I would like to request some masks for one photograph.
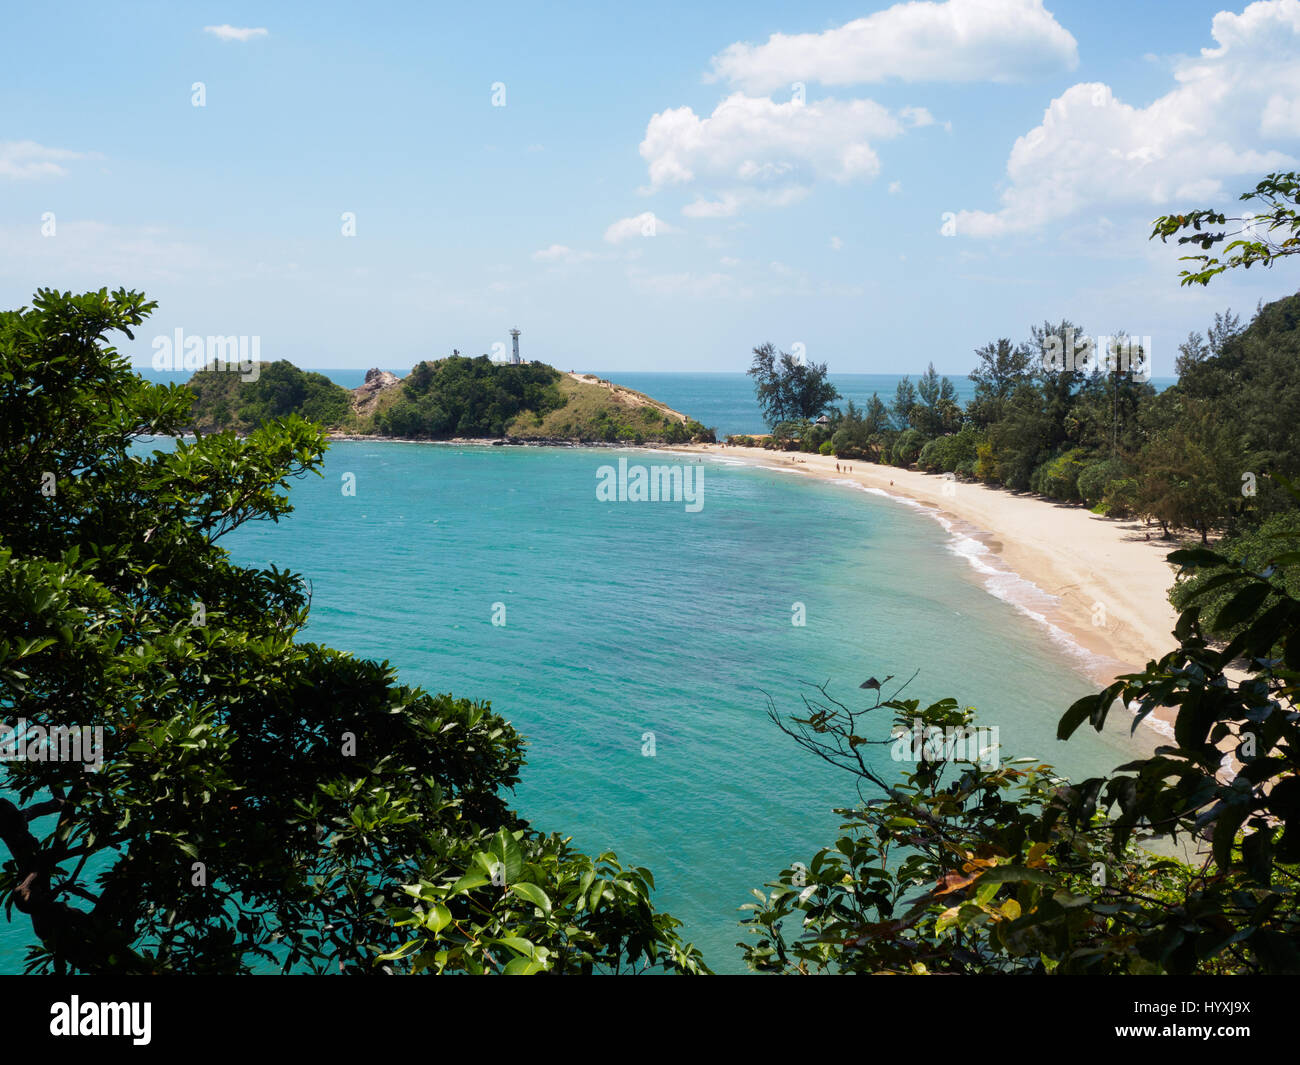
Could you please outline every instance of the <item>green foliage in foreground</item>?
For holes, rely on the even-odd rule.
[[[875,772],[865,754],[872,746],[899,741],[874,738],[865,726],[872,713],[893,712],[896,729],[970,727],[973,716],[950,700],[927,707],[877,693],[875,703],[857,711],[827,696],[805,703],[806,713],[775,722],[809,751],[850,772],[880,796],[843,812],[842,837],[801,868],[786,869],[757,899],[745,924],[755,938],[742,944],[750,967],[767,972],[1010,973],[1300,973],[1300,712],[1300,601],[1271,575],[1300,569],[1300,551],[1276,553],[1263,573],[1206,549],[1173,552],[1171,562],[1215,574],[1189,593],[1176,630],[1179,648],[1069,708],[1058,733],[1066,739],[1087,720],[1099,731],[1117,701],[1135,710],[1138,721],[1161,706],[1176,710],[1175,739],[1152,756],[1127,763],[1108,776],[1073,784],[1055,778],[1047,766],[1009,761],[991,769],[970,752],[922,745],[920,759],[899,785]],[[1226,647],[1210,646],[1201,608],[1226,589],[1230,599],[1214,611],[1215,625],[1233,624],[1236,634]],[[1148,849],[1157,840],[1187,851],[1189,862],[1157,858]],[[1251,674],[1242,680],[1225,672],[1240,657]],[[1235,775],[1220,767],[1225,748],[1239,763]]]
[[[653,912],[648,901],[655,885],[649,869],[623,869],[611,852],[594,859],[575,851],[558,836],[543,838],[501,829],[493,836],[464,841],[454,862],[443,854],[427,865],[418,882],[403,889],[410,899],[388,911],[398,927],[408,929],[412,938],[379,959],[412,972],[502,972],[507,975],[545,973],[630,973],[654,964],[679,973],[705,972],[697,954],[676,939],[674,918]],[[448,871],[465,869],[458,878]]]
[[[1281,591],[1300,599],[1300,566],[1270,567],[1269,560],[1278,556],[1300,553],[1300,515],[1289,512],[1271,516],[1260,525],[1220,541],[1215,547],[1216,553],[1265,577]],[[1170,591],[1170,600],[1179,611],[1194,603],[1198,605],[1206,631],[1216,637],[1230,640],[1242,631],[1249,620],[1240,616],[1238,610],[1227,611],[1238,590],[1231,576],[1235,571],[1233,567],[1209,566],[1187,571],[1178,578]],[[1259,604],[1266,610],[1281,600],[1278,595],[1272,593]]]
[[[236,973],[273,965],[288,971],[359,973],[420,967],[449,972],[705,971],[697,952],[679,940],[676,920],[652,909],[650,875],[576,853],[562,837],[541,834],[511,810],[505,797],[523,766],[523,740],[484,703],[399,685],[392,667],[298,639],[310,605],[302,580],[286,570],[236,566],[218,540],[245,522],[285,516],[289,480],[319,471],[325,444],[320,428],[296,416],[264,422],[243,439],[224,432],[148,454],[137,445],[148,434],[178,435],[191,421],[191,390],[146,383],[106,343],[117,331],[130,336],[156,306],[137,293],[100,291],[78,296],[42,290],[28,309],[0,314],[0,477],[8,493],[0,519],[0,722],[103,729],[102,767],[90,773],[81,762],[33,759],[0,763],[0,905],[31,923],[30,971],[64,973]],[[419,916],[417,945],[407,928]]]
[[[1300,252],[1300,174],[1293,172],[1276,172],[1266,176],[1255,188],[1239,197],[1242,202],[1256,201],[1256,210],[1231,217],[1208,208],[1156,218],[1150,238],[1159,237],[1164,242],[1176,235],[1178,245],[1193,245],[1202,249],[1202,254],[1181,257],[1199,266],[1181,271],[1181,285],[1206,285],[1218,274],[1237,267],[1248,269],[1253,265],[1272,266],[1277,260]],[[1222,247],[1223,260],[1207,253],[1230,237],[1236,237]]]

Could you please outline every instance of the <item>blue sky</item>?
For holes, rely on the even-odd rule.
[[[1030,323],[1069,315],[1089,332],[1151,336],[1155,374],[1171,374],[1176,344],[1226,306],[1245,312],[1297,289],[1294,266],[1221,278],[1205,290],[1179,287],[1177,249],[1146,241],[1153,216],[1183,207],[1226,206],[1270,169],[1297,168],[1300,154],[1300,0],[1251,4],[953,0],[931,3],[572,5],[101,4],[27,5],[6,11],[7,62],[0,69],[0,295],[6,308],[26,304],[35,288],[138,287],[160,302],[159,311],[128,351],[145,363],[155,334],[260,336],[262,356],[322,367],[403,367],[453,349],[482,354],[520,327],[524,353],[569,370],[744,370],[752,345],[768,340],[844,372],[968,371],[975,347],[997,336],[1026,337]],[[355,214],[356,236],[343,236],[343,212]],[[192,106],[194,82],[204,83],[204,107]]]

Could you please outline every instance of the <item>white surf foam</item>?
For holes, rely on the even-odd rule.
[[[954,521],[935,508],[906,497],[852,481],[837,479],[837,483],[849,485],[871,494],[883,497],[925,513],[937,521],[950,536],[945,548],[965,561],[983,578],[982,584],[986,590],[1044,628],[1055,645],[1072,657],[1091,675],[1112,675],[1116,660],[1086,649],[1066,631],[1052,621],[1048,615],[1059,607],[1059,598],[1047,592],[1033,582],[999,563],[997,555],[974,534],[974,529],[961,522]]]

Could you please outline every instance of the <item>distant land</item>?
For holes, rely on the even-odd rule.
[[[305,371],[285,360],[221,367],[216,363],[194,373],[185,386],[194,392],[194,430],[248,432],[266,420],[295,413],[319,423],[336,436],[424,440],[491,440],[512,443],[557,443],[681,444],[713,442],[713,431],[692,418],[647,395],[591,374],[565,373],[542,363],[500,364],[487,357],[452,356],[418,363],[405,378],[377,367],[368,371],[361,386],[348,390],[319,372]]]
[[[578,374],[605,380],[646,395],[714,430],[717,440],[725,440],[728,436],[762,434],[768,430],[755,397],[752,378],[743,372],[711,372],[620,371],[591,366]],[[840,407],[849,400],[864,407],[874,392],[886,401],[893,396],[902,373],[830,373],[827,378],[841,393]],[[361,386],[370,372],[364,366],[347,368],[305,365],[302,372],[315,372],[350,392]],[[135,365],[132,370],[157,384],[186,384],[194,371],[158,371],[147,365]],[[957,394],[957,402],[963,406],[974,396],[974,383],[968,376],[948,374]],[[1178,382],[1176,377],[1153,377],[1151,383],[1159,392]],[[402,366],[382,367],[400,379],[407,371]]]

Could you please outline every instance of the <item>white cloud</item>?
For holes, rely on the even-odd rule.
[[[684,216],[696,218],[717,218],[734,216],[740,209],[740,201],[738,196],[732,193],[728,193],[715,200],[698,199],[687,205],[681,210]]]
[[[1300,137],[1300,97],[1288,99],[1278,93],[1268,99],[1261,116],[1260,133],[1265,136],[1274,137]]]
[[[935,120],[929,110],[924,107],[908,107],[901,108],[899,116],[912,127],[922,127],[934,124]]]
[[[722,79],[751,92],[769,92],[805,80],[830,85],[877,83],[895,78],[910,82],[931,81],[956,82],[983,81],[1006,82],[1073,69],[1078,65],[1077,42],[1037,0],[948,0],[944,2],[905,2],[823,33],[772,34],[764,45],[733,44],[712,59],[712,79]]]
[[[639,151],[648,164],[651,190],[700,180],[725,189],[714,199],[700,198],[683,210],[688,217],[728,217],[749,206],[785,206],[807,196],[811,181],[826,179],[840,183],[874,178],[881,166],[871,141],[899,136],[904,125],[885,108],[871,100],[784,102],[734,92],[720,103],[709,116],[700,117],[688,106],[656,113],[649,122]]]
[[[829,245],[831,249],[837,251],[841,250],[843,246],[843,242],[841,238],[837,236],[831,236],[829,240]]]
[[[635,238],[679,233],[681,230],[660,219],[653,212],[647,211],[638,215],[618,220],[610,225],[604,233],[604,240],[609,243],[616,244]]]
[[[682,208],[682,214],[688,217],[711,218],[733,217],[743,208],[756,206],[767,207],[784,207],[804,199],[810,191],[808,187],[796,185],[778,189],[758,189],[744,188],[723,193],[715,200],[700,198]]]
[[[61,163],[73,160],[91,158],[91,154],[47,147],[32,141],[0,141],[0,177],[23,179],[64,176],[67,172]]]
[[[204,26],[204,32],[212,34],[224,41],[233,41],[246,42],[255,38],[267,36],[269,32],[266,28],[260,27],[255,28],[235,27],[228,24],[217,26]]]
[[[901,181],[895,180],[890,183],[888,187],[888,192],[891,194],[896,194],[900,192],[902,188],[902,184]]]
[[[573,264],[590,260],[597,257],[594,252],[580,251],[558,243],[533,253],[532,258],[536,262]]]
[[[1212,33],[1219,45],[1174,65],[1175,88],[1143,108],[1119,101],[1106,84],[1077,83],[1049,104],[1040,125],[1015,141],[1007,165],[1008,182],[998,211],[966,210],[956,214],[957,234],[980,237],[1032,230],[1084,210],[1116,205],[1146,208],[1153,213],[1176,206],[1199,207],[1253,184],[1264,172],[1295,166],[1294,157],[1277,144],[1293,149],[1300,134],[1300,0],[1267,0],[1250,4],[1240,15],[1222,11],[1213,20]]]

